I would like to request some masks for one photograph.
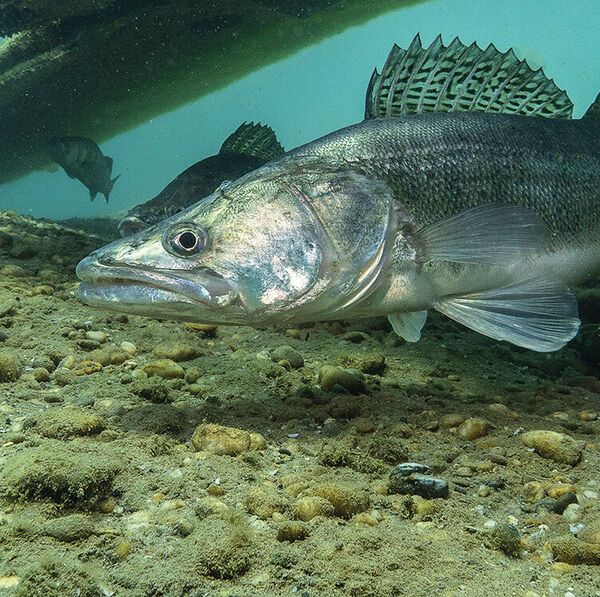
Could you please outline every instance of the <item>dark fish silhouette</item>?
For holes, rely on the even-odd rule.
[[[89,189],[91,202],[99,191],[103,194],[107,202],[114,184],[120,175],[111,180],[111,174],[113,163],[112,158],[103,155],[97,144],[89,138],[72,136],[53,138],[48,145],[48,151],[53,160],[57,162],[65,171],[69,177],[78,179]]]
[[[482,334],[541,352],[558,350],[576,335],[580,324],[576,300],[569,287],[600,271],[600,95],[580,120],[571,119],[572,102],[541,70],[534,71],[512,53],[463,45],[458,39],[446,47],[439,36],[429,48],[423,48],[418,36],[407,50],[394,46],[382,73],[374,72],[367,91],[365,120],[297,148],[237,180],[153,228],[95,251],[78,265],[79,295],[88,304],[156,317],[253,326],[388,315],[394,330],[408,341],[418,341],[429,309],[434,309]]]
[[[251,122],[242,124],[225,140],[217,154],[201,160],[188,168],[180,174],[155,197],[142,204],[135,206],[119,224],[119,231],[123,237],[136,233],[161,221],[188,207],[200,199],[210,194],[224,181],[236,179],[284,153],[283,149],[277,139],[273,130],[268,126]]]

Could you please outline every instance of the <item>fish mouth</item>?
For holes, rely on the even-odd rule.
[[[118,229],[121,237],[125,237],[130,236],[147,228],[151,225],[136,216],[127,216],[118,223]]]
[[[206,268],[194,271],[195,281],[182,276],[180,271],[166,270],[149,272],[132,266],[113,266],[104,264],[93,254],[80,261],[75,272],[81,281],[78,290],[78,296],[88,305],[118,310],[129,309],[141,314],[169,313],[170,317],[184,316],[199,306],[212,309],[238,303],[238,292],[232,283],[210,269]]]

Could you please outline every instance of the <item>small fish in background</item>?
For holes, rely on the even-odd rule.
[[[111,175],[113,164],[112,158],[105,156],[95,142],[85,137],[67,136],[52,139],[48,144],[48,151],[53,160],[63,168],[69,177],[78,179],[89,189],[91,202],[99,192],[104,195],[107,203],[114,184],[120,175],[111,180]]]
[[[188,207],[204,197],[209,195],[225,181],[236,179],[284,153],[284,149],[279,143],[273,130],[268,126],[251,122],[240,125],[223,143],[218,153],[194,164],[181,173],[156,196],[146,202],[135,206],[117,226],[122,237],[128,236],[150,227]]]

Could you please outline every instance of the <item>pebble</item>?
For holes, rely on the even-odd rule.
[[[475,439],[485,436],[489,432],[490,424],[483,419],[477,418],[468,418],[457,427],[457,434],[461,437],[468,440]]]
[[[520,534],[518,529],[514,525],[501,522],[490,525],[486,539],[488,547],[499,550],[512,557],[519,557],[522,551]]]
[[[0,304],[0,318],[5,316],[10,315],[18,308],[19,304],[16,300],[12,299],[8,299]]]
[[[152,361],[144,365],[142,369],[149,377],[156,376],[167,379],[178,378],[183,378],[185,375],[185,371],[182,366],[170,359],[159,359],[161,360]]]
[[[131,342],[127,341],[124,341],[120,343],[120,348],[126,352],[131,355],[133,355],[137,352],[137,348],[135,344]]]
[[[68,368],[64,367],[58,367],[54,372],[52,376],[55,382],[60,386],[65,386],[74,383],[76,378],[74,373]]]
[[[336,483],[321,483],[307,490],[305,495],[310,496],[317,496],[323,498],[333,505],[335,516],[347,519],[360,512],[367,511],[371,506],[371,502],[368,492],[357,489],[353,486],[346,487]]]
[[[94,525],[90,517],[82,514],[73,514],[44,522],[42,529],[43,534],[47,535],[66,542],[72,542],[89,537],[94,532]]]
[[[426,499],[417,495],[412,496],[411,509],[414,515],[422,519],[433,515],[437,509],[437,505],[435,501]]]
[[[215,424],[203,423],[196,428],[191,440],[194,447],[197,451],[208,451],[218,455],[224,455],[235,456],[252,449],[260,450],[267,446],[263,437],[259,434],[251,434],[244,430]]]
[[[106,333],[102,331],[91,330],[85,332],[85,337],[89,340],[100,343],[106,342],[108,338]]]
[[[579,564],[596,565],[600,565],[600,545],[588,543],[572,536],[568,535],[554,539],[550,543],[554,559],[566,563],[575,565]]]
[[[524,499],[529,503],[537,503],[543,499],[546,495],[545,484],[535,481],[527,482],[523,487],[522,494]]]
[[[562,514],[568,505],[572,504],[577,503],[577,497],[575,493],[571,492],[566,492],[559,497],[554,503],[552,509],[556,514]]]
[[[0,351],[0,382],[9,382],[16,381],[20,376],[22,372],[22,365],[17,357],[7,352]]]
[[[164,342],[157,346],[153,350],[153,355],[159,359],[164,360],[176,361],[176,362],[192,360],[200,355],[199,351],[195,347],[179,342]]]
[[[261,487],[260,486],[251,489],[247,494],[243,504],[250,513],[255,515],[264,520],[271,518],[275,512],[284,514],[289,508],[289,499],[286,495],[279,492],[274,488],[268,487]]]
[[[598,412],[593,410],[584,410],[579,413],[579,417],[581,420],[588,421],[593,421],[597,419],[598,419]]]
[[[354,395],[362,393],[366,391],[366,386],[363,375],[360,371],[349,369],[344,369],[329,365],[325,365],[320,368],[318,380],[322,390],[328,392],[335,391],[337,387]]]
[[[447,482],[441,479],[427,476],[411,471],[422,470],[430,470],[425,465],[421,465],[417,463],[403,463],[393,468],[389,476],[389,492],[395,494],[402,494],[417,495],[427,499],[440,498],[446,498],[449,494],[449,488]]]
[[[25,275],[25,270],[21,267],[17,265],[12,264],[8,264],[0,270],[0,274],[7,276],[20,277]]]
[[[334,515],[334,506],[327,499],[317,496],[305,496],[298,499],[293,508],[293,514],[296,519],[307,522],[318,516],[330,517]]]
[[[572,503],[567,505],[562,514],[564,519],[571,523],[577,522],[582,519],[583,514],[583,510],[582,506],[577,503]]]
[[[443,414],[439,419],[439,425],[444,428],[456,428],[460,426],[465,420],[465,416],[455,413]]]
[[[35,427],[39,434],[45,437],[58,438],[62,438],[91,435],[98,433],[104,429],[105,425],[101,416],[91,410],[77,407],[65,407],[63,408],[47,410],[26,421],[26,427]]]
[[[583,445],[565,434],[548,430],[537,430],[524,433],[521,438],[524,445],[535,450],[541,456],[559,463],[564,463],[574,465],[578,463],[581,459],[583,451]]]
[[[546,492],[548,496],[554,499],[558,499],[559,498],[566,493],[571,493],[575,494],[576,490],[575,486],[569,483],[558,483],[547,488]]]
[[[290,542],[300,541],[306,539],[309,534],[309,529],[303,522],[297,521],[283,523],[279,526],[277,534],[277,540],[281,542],[285,541]]]
[[[288,345],[283,345],[271,351],[270,357],[273,362],[287,361],[294,370],[304,366],[304,359],[300,353],[292,347]]]
[[[353,343],[361,343],[370,339],[369,335],[363,332],[357,331],[352,331],[344,334],[344,340]]]

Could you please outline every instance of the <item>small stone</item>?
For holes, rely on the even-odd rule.
[[[372,527],[376,526],[379,522],[378,518],[369,512],[363,512],[359,513],[353,517],[353,521],[359,524],[365,524]]]
[[[477,418],[469,418],[457,427],[457,434],[461,437],[470,440],[486,436],[490,428],[489,423],[483,419]]]
[[[568,505],[573,504],[577,502],[577,497],[575,493],[571,492],[568,492],[561,495],[554,503],[552,510],[557,514],[562,514]]]
[[[196,383],[199,378],[202,377],[202,372],[200,368],[192,366],[186,369],[185,375],[185,379],[188,384],[192,384]]]
[[[19,307],[19,303],[13,299],[9,299],[1,303],[0,304],[0,318],[10,315]]]
[[[133,355],[137,352],[137,348],[136,345],[131,342],[127,341],[124,341],[120,344],[120,348],[126,352],[131,355]]]
[[[375,375],[383,375],[386,369],[385,358],[383,354],[377,353],[376,354],[368,355],[360,359],[357,366],[360,371],[366,374]]]
[[[369,495],[364,491],[358,490],[354,487],[346,487],[340,484],[326,483],[322,483],[307,490],[305,495],[322,497],[333,505],[335,516],[343,518],[350,518],[357,513],[365,511],[369,509],[371,505],[371,501]]]
[[[579,417],[581,420],[588,421],[593,421],[597,419],[598,419],[598,412],[593,410],[584,410],[579,413]]]
[[[47,410],[33,417],[26,422],[27,427],[33,426],[42,436],[54,438],[64,438],[76,436],[83,436],[96,434],[103,430],[105,426],[102,418],[96,413],[88,409],[76,407],[66,407],[55,409]]]
[[[301,354],[292,347],[288,345],[284,345],[275,349],[271,352],[270,357],[273,362],[288,361],[292,368],[297,369],[304,366],[304,359]]]
[[[322,426],[321,431],[322,435],[326,437],[334,437],[338,435],[341,431],[342,427],[339,421],[334,418],[328,417],[324,422]]]
[[[407,475],[407,471],[414,467],[415,463],[404,463],[396,467],[390,472],[389,481],[389,492],[393,494],[400,494],[417,495],[427,499],[440,498],[446,498],[449,494],[449,488],[447,482],[441,479],[414,473]]]
[[[573,565],[562,562],[554,562],[552,565],[552,570],[562,574],[567,573],[571,573],[573,570]],[[574,597],[572,592],[565,593],[565,597]]]
[[[284,513],[289,509],[289,499],[286,495],[279,492],[275,488],[255,487],[248,492],[244,501],[244,505],[248,511],[263,520],[271,518],[275,512]]]
[[[0,274],[7,276],[20,277],[25,275],[25,270],[21,267],[17,265],[12,264],[8,264],[0,270]]]
[[[16,381],[20,376],[22,372],[22,365],[17,357],[7,352],[0,351],[0,382],[9,382]]]
[[[344,326],[338,321],[335,321],[328,325],[328,331],[330,334],[335,336],[343,334],[345,330]]]
[[[291,328],[290,329],[286,329],[285,334],[287,336],[294,339],[300,339],[301,333],[299,329]]]
[[[185,371],[181,366],[172,360],[168,359],[162,359],[160,360],[152,361],[144,365],[142,369],[149,377],[158,376],[165,379],[182,378],[185,376]]]
[[[465,420],[465,416],[455,413],[443,414],[439,419],[439,423],[441,427],[446,428],[455,428],[460,426]]]
[[[554,539],[550,543],[554,559],[566,563],[576,565],[580,564],[595,565],[600,565],[600,545],[588,543],[572,536],[564,536]]]
[[[293,514],[296,519],[307,522],[318,516],[330,517],[334,515],[334,507],[327,499],[317,496],[306,496],[299,498],[293,508]]]
[[[199,356],[199,351],[194,347],[178,342],[166,342],[156,346],[153,350],[153,355],[159,359],[174,361],[184,361],[191,360]]]
[[[578,522],[582,518],[583,514],[583,510],[582,506],[577,503],[570,503],[564,510],[562,514],[563,518],[569,522],[572,523]]]
[[[85,337],[89,340],[100,343],[103,343],[107,341],[107,335],[105,332],[101,331],[90,330],[85,333]]]
[[[405,462],[398,465],[394,468],[395,474],[402,476],[409,476],[413,474],[426,474],[430,472],[430,467],[419,463],[409,462]]]
[[[481,484],[478,489],[477,493],[479,497],[487,497],[490,495],[491,491],[490,487],[488,485],[482,484]]]
[[[281,524],[278,529],[277,536],[277,540],[281,542],[285,541],[292,542],[304,540],[309,536],[309,528],[302,522],[295,521]]]
[[[570,492],[574,494],[577,492],[575,486],[569,483],[558,483],[547,488],[546,492],[548,496],[554,499],[558,499],[564,494]]]
[[[525,433],[521,436],[524,445],[535,450],[541,456],[559,463],[564,463],[574,465],[578,463],[581,459],[583,451],[583,447],[581,443],[564,434],[548,430],[536,430]]]
[[[524,499],[529,503],[537,503],[545,497],[546,493],[544,484],[536,481],[532,481],[527,483],[523,486],[522,494]]]
[[[517,528],[510,524],[501,522],[492,525],[486,538],[488,547],[499,550],[512,557],[519,557],[522,551],[520,534]]]
[[[50,372],[43,367],[36,367],[29,372],[35,380],[39,382],[46,382],[50,380]]]
[[[418,495],[413,495],[412,498],[411,508],[413,513],[417,516],[422,519],[432,516],[435,512],[437,508],[437,505],[435,501],[426,499]]]
[[[44,534],[66,542],[71,542],[87,538],[93,533],[94,525],[90,517],[80,514],[74,514],[47,521],[41,529]]]
[[[320,368],[319,375],[319,382],[323,391],[329,392],[334,391],[338,388],[342,391],[347,391],[352,394],[358,394],[366,391],[366,386],[362,372],[355,370],[342,368],[328,365],[325,365]]]
[[[343,339],[352,343],[362,343],[362,342],[370,339],[369,335],[363,332],[357,331],[353,331],[345,334]]]
[[[74,383],[76,378],[75,374],[69,369],[65,367],[57,367],[54,372],[52,376],[55,382],[60,386],[65,386]]]
[[[209,423],[205,423],[198,426],[195,431],[191,440],[194,447],[197,451],[208,451],[218,455],[224,455],[235,456],[251,449],[253,441],[250,433],[244,430]],[[258,438],[254,438],[254,444],[259,443]],[[255,435],[261,437],[264,443],[264,438],[258,434]]]

